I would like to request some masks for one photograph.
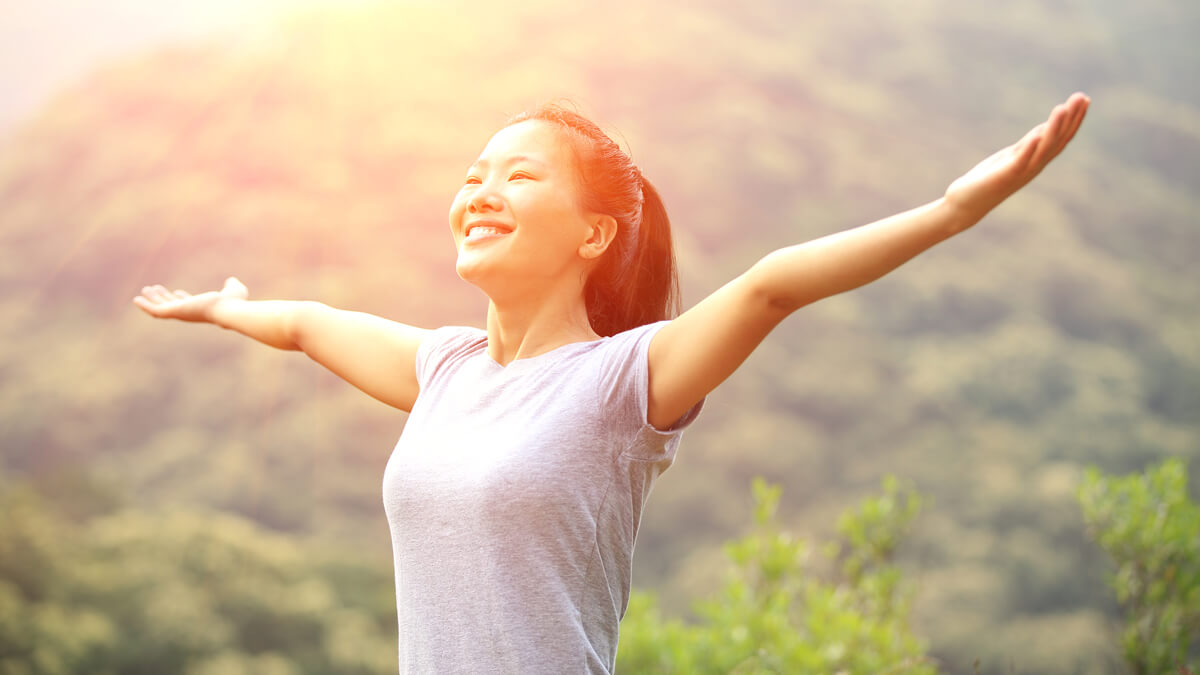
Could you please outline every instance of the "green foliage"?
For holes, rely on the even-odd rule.
[[[809,570],[810,545],[777,528],[774,520],[782,488],[754,480],[754,525],[752,533],[725,545],[726,554],[734,569],[720,593],[696,605],[697,623],[663,619],[653,593],[635,592],[622,624],[617,669],[637,673],[747,673],[885,672],[930,673],[937,670],[925,655],[925,645],[910,630],[908,616],[913,589],[903,581],[893,562],[894,551],[921,507],[921,498],[891,478],[884,481],[884,495],[865,500],[857,509],[844,514],[838,523],[842,539],[828,547],[829,555],[841,562],[833,580],[820,580]]]
[[[1122,634],[1122,644],[1127,662],[1136,674],[1163,673],[1184,667],[1190,647],[1200,642],[1200,506],[1189,499],[1186,466],[1174,457],[1141,473],[1119,477],[1106,475],[1095,469],[1089,470],[1078,494],[1090,532],[1116,562],[1117,570],[1110,583],[1126,613],[1126,624]]]
[[[81,523],[69,520],[28,488],[10,488],[0,495],[0,661],[0,673],[52,675],[82,673],[290,674],[379,673],[394,669],[395,620],[391,578],[386,568],[260,529],[249,522],[234,516],[177,511],[157,515],[122,510]]]

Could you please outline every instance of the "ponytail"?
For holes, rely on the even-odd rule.
[[[601,257],[585,283],[584,298],[591,328],[599,335],[608,336],[676,316],[680,309],[677,269],[667,211],[657,190],[641,173],[626,153],[595,124],[573,110],[551,103],[510,119],[509,125],[533,119],[554,123],[566,132],[575,149],[584,203],[587,210],[612,216],[619,227],[613,242]]]
[[[585,301],[592,329],[601,336],[613,335],[643,325],[675,317],[680,309],[677,269],[667,212],[658,191],[638,172],[644,199],[641,211],[641,221],[626,244],[621,232],[590,275],[585,286]]]

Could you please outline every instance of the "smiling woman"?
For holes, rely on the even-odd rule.
[[[384,472],[383,499],[391,530],[396,578],[400,672],[610,673],[614,668],[619,621],[628,604],[633,550],[642,510],[654,481],[673,461],[682,431],[697,415],[705,397],[731,374],[781,320],[807,304],[876,280],[927,248],[969,227],[1036,176],[1071,141],[1090,103],[1077,93],[1022,139],[990,157],[953,183],[942,198],[890,218],[769,254],[741,275],[675,319],[676,277],[668,220],[659,195],[616,144],[584,117],[558,107],[543,108],[518,117],[495,134],[471,168],[449,211],[449,224],[458,249],[457,272],[489,297],[486,330],[454,326],[428,330],[310,302],[249,301],[246,286],[231,278],[222,290],[196,295],[149,286],[134,302],[152,316],[216,323],[276,347],[302,351],[360,389],[411,414]]]
[[[574,111],[555,105],[547,105],[517,116],[492,139],[470,171],[451,208],[450,218],[459,247],[458,273],[465,279],[484,288],[464,264],[462,242],[457,239],[464,220],[473,226],[490,225],[512,233],[512,223],[503,223],[491,214],[498,204],[509,203],[513,208],[528,212],[522,219],[524,228],[535,227],[540,219],[549,219],[551,230],[569,238],[579,234],[578,227],[591,228],[577,254],[584,264],[583,275],[574,274],[561,285],[574,299],[573,282],[581,282],[588,323],[597,336],[609,336],[634,327],[665,319],[679,312],[677,272],[667,212],[656,190],[629,158],[599,127]],[[521,292],[508,283],[494,292]],[[537,266],[525,264],[522,269],[530,270]],[[541,154],[527,152],[532,147]]]
[[[449,221],[458,249],[456,268],[460,277],[482,289],[492,301],[506,304],[513,298],[545,296],[536,306],[550,308],[570,307],[583,290],[588,269],[611,241],[616,226],[611,216],[584,209],[570,151],[553,127],[541,122],[523,122],[507,127],[495,135],[472,167],[450,210]],[[580,336],[594,340],[594,333]]]

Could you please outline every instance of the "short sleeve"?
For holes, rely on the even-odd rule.
[[[419,385],[423,390],[447,364],[465,357],[486,344],[486,333],[480,329],[460,326],[446,326],[431,331],[423,340],[417,351],[415,367]]]
[[[649,346],[655,334],[669,322],[663,321],[638,327],[612,337],[607,345],[598,380],[600,404],[617,418],[632,424],[636,431],[633,443],[624,453],[632,458],[659,462],[664,454],[672,452],[683,430],[697,418],[703,405],[703,399],[667,429],[658,429],[648,422],[649,386]]]

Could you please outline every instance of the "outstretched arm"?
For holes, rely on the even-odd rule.
[[[416,352],[427,331],[365,313],[340,310],[315,302],[301,301],[250,301],[245,285],[230,277],[222,290],[193,295],[183,291],[169,291],[161,286],[145,287],[134,303],[153,317],[215,324],[241,333],[276,348],[301,351],[364,392],[387,404],[409,412],[419,391],[415,368]]]
[[[880,221],[773,252],[744,273],[661,329],[652,342],[649,354],[650,380],[649,422],[662,429],[671,424],[727,378],[782,319],[806,304],[858,287],[882,277],[926,249],[974,225],[1001,202],[1032,180],[1072,140],[1084,117],[1090,100],[1078,92],[1053,110],[1048,120],[1031,130],[1020,141],[997,152],[953,182],[941,199]]]

